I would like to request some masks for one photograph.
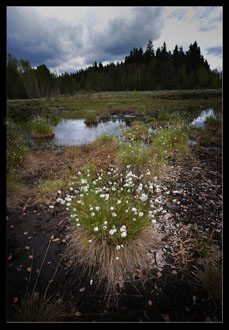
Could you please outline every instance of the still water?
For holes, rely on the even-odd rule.
[[[119,118],[114,119],[104,122],[100,122],[95,126],[89,126],[84,123],[84,119],[73,119],[61,120],[57,125],[54,130],[55,136],[53,142],[57,145],[80,145],[94,142],[98,137],[105,134],[110,135],[120,136],[122,133],[122,129],[127,126],[125,121]]]
[[[62,120],[58,123],[54,129],[55,136],[52,141],[55,145],[66,146],[77,145],[81,145],[94,142],[98,137],[102,135],[106,135],[121,136],[123,132],[122,129],[128,127],[130,123],[134,118],[129,118],[113,116],[112,118],[107,121],[100,121],[97,125],[93,126],[89,126],[84,123],[84,119],[70,119]],[[202,111],[190,124],[191,126],[200,127],[204,127],[205,120],[209,117],[213,117],[219,119],[218,116],[214,110],[210,108]]]
[[[213,109],[206,109],[208,110],[203,110],[198,117],[193,120],[190,125],[192,126],[199,127],[204,127],[205,121],[207,118],[212,117],[216,119],[216,115]]]

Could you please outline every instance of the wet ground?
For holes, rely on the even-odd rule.
[[[222,234],[222,152],[220,148],[202,148],[195,152],[196,160],[188,159],[180,164],[170,157],[169,164],[175,167],[169,178],[165,179],[163,185],[170,185],[170,191],[171,199],[167,206],[168,211],[161,222],[157,224],[156,229],[161,238],[162,245],[157,250],[149,251],[149,266],[151,270],[150,279],[136,269],[136,283],[122,283],[117,287],[119,294],[118,305],[107,305],[104,301],[103,290],[96,290],[94,284],[90,285],[90,277],[80,278],[77,270],[69,269],[65,252],[68,239],[68,214],[61,208],[53,210],[43,207],[31,207],[29,202],[22,205],[13,213],[7,211],[6,216],[7,242],[7,287],[8,319],[12,319],[12,305],[19,306],[26,292],[34,292],[41,296],[49,284],[47,295],[72,305],[63,321],[85,322],[222,322],[221,303],[210,297],[208,292],[194,275],[196,268],[202,269],[207,259],[219,268],[221,264]]]

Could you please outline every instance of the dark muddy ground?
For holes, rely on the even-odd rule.
[[[67,266],[67,260],[64,255],[68,238],[68,212],[60,208],[54,210],[23,205],[14,213],[6,212],[7,248],[7,297],[8,313],[7,320],[13,321],[13,305],[19,306],[26,292],[32,292],[38,274],[39,277],[34,291],[42,295],[51,279],[48,295],[71,304],[71,309],[63,321],[83,322],[222,322],[221,304],[209,296],[209,292],[195,280],[192,272],[195,266],[200,266],[203,257],[200,253],[201,245],[194,250],[193,245],[189,245],[192,240],[201,241],[211,239],[217,264],[221,265],[222,219],[222,151],[218,148],[214,149],[201,149],[195,152],[197,161],[195,165],[189,158],[179,166],[173,159],[168,160],[174,165],[174,180],[169,179],[167,183],[171,185],[171,199],[176,198],[179,204],[172,203],[167,205],[168,212],[167,217],[156,227],[165,245],[161,252],[155,251],[155,257],[152,261],[152,276],[148,279],[138,272],[134,285],[126,283],[118,288],[120,295],[117,305],[108,305],[104,302],[103,292],[95,289],[95,285],[90,285],[90,277],[80,278],[78,270],[70,270]],[[183,193],[172,193],[182,189]]]

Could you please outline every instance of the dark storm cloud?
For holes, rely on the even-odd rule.
[[[222,46],[217,46],[213,47],[207,48],[207,55],[220,56],[222,55]]]
[[[102,31],[93,30],[89,33],[90,45],[86,50],[86,59],[87,63],[95,61],[106,61],[123,57],[124,55],[128,55],[130,50],[134,47],[144,47],[150,38],[153,41],[159,38],[163,27],[162,11],[162,7],[137,7],[132,10],[131,16],[120,17],[110,20],[106,28]]]
[[[36,14],[33,8],[23,8],[7,7],[7,51],[18,58],[28,59],[33,66],[34,66],[44,63],[48,65],[54,66],[59,64],[66,59],[73,53],[82,46],[81,30],[81,26],[71,26],[68,24],[55,18],[44,18]]]
[[[86,65],[91,65],[94,61],[101,62],[109,62],[117,60],[123,60],[133,47],[145,47],[149,39],[153,41],[159,38],[164,24],[162,16],[163,7],[134,7],[131,11],[129,15],[122,15],[107,22],[102,28],[99,19],[94,15],[92,25],[89,20],[83,21],[82,16],[80,21],[74,25],[66,20],[65,21],[52,17],[45,17],[37,13],[36,7],[7,7],[7,52],[18,58],[28,59],[33,67],[42,64],[46,64],[49,68],[62,67],[72,67],[69,63],[75,63],[79,57],[79,63]]]

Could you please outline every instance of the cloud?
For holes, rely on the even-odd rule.
[[[186,10],[188,9],[184,8],[177,8],[179,9],[175,9],[167,15],[167,18],[172,19],[184,20],[186,15]]]
[[[206,7],[193,7],[194,12],[193,19],[194,20],[196,20],[198,26],[198,30],[201,32],[206,32],[214,30],[220,25],[222,25],[222,7],[218,6],[208,6]]]
[[[215,47],[210,47],[206,49],[207,53],[207,55],[212,55],[217,57],[222,55],[222,46],[213,46]]]
[[[72,26],[63,21],[61,21],[56,18],[50,18],[39,16],[33,8],[25,7],[26,8],[7,7],[7,51],[18,58],[29,59],[31,65],[36,66],[43,63],[54,66],[61,63],[74,54],[76,55],[78,49],[83,45],[82,36],[82,27],[76,25]]]
[[[162,7],[136,7],[125,9],[113,18],[111,18],[112,8],[108,7],[103,12],[107,11],[109,19],[101,19],[101,13],[90,8],[84,15],[80,14],[75,6],[76,17],[76,21],[63,19],[63,16],[52,16],[51,11],[49,16],[44,15],[34,7],[7,7],[7,51],[18,58],[28,59],[33,67],[43,63],[54,69],[61,70],[65,67],[69,70],[76,65],[82,67],[90,65],[94,62],[109,62],[123,59],[133,47],[145,47],[149,39],[153,41],[159,38],[163,27]],[[80,67],[75,67],[75,71]]]
[[[89,63],[95,60],[99,62],[122,57],[129,54],[129,51],[135,47],[145,46],[149,39],[153,41],[159,38],[163,27],[164,22],[162,18],[162,7],[134,7],[130,15],[117,17],[109,21],[103,30],[93,29],[89,34],[89,43],[88,48],[85,48],[86,62]]]

